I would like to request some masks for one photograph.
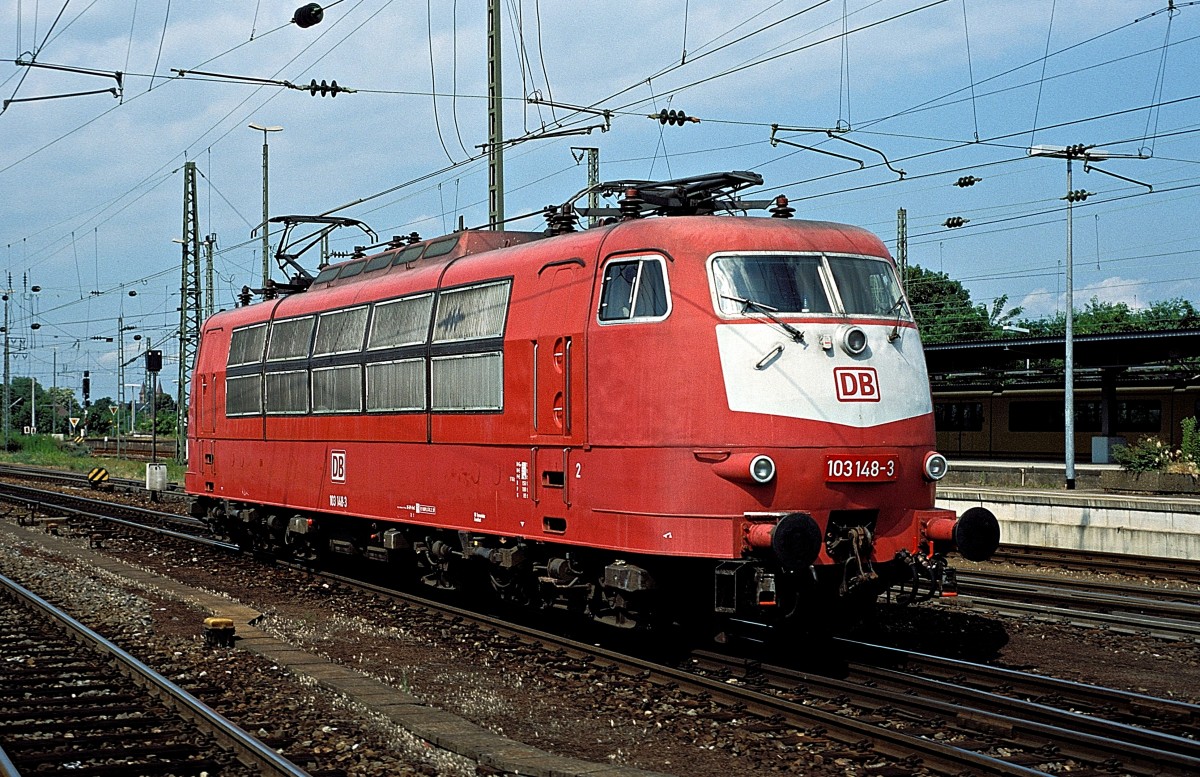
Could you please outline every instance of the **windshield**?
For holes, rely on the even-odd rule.
[[[898,312],[908,314],[891,264],[881,260],[843,257],[828,257],[828,263],[846,314],[892,315]]]
[[[876,258],[809,255],[741,255],[717,257],[712,264],[718,307],[723,314],[743,314],[746,300],[781,314],[816,313],[833,313],[834,309],[822,277],[832,279],[844,315],[910,316],[893,269],[889,262]]]
[[[714,262],[714,279],[721,312],[729,314],[741,313],[746,300],[765,306],[782,313],[831,313],[832,308],[820,277],[821,258],[817,256],[783,255],[719,256]]]

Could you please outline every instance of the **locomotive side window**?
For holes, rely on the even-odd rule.
[[[432,403],[434,411],[494,411],[503,409],[503,354],[498,352],[440,357],[431,359]]]
[[[656,319],[664,318],[669,313],[669,297],[662,260],[657,257],[612,261],[605,267],[598,319],[603,322]]]
[[[357,352],[361,350],[366,328],[368,307],[361,307],[320,314],[317,325],[317,334],[313,352],[314,356],[339,354]]]
[[[426,340],[433,297],[432,294],[426,293],[417,296],[376,304],[367,345],[368,350],[423,344]]]
[[[512,281],[505,280],[478,285],[441,291],[438,296],[437,310],[434,320],[433,343],[482,339],[503,336]]]
[[[721,313],[735,315],[744,313],[748,302],[782,313],[832,313],[832,307],[822,279],[822,258],[814,255],[752,255],[720,256],[714,259],[712,269],[718,307]]]
[[[229,366],[258,363],[262,361],[266,332],[266,324],[258,324],[253,326],[233,330],[227,364]]]
[[[832,276],[845,313],[855,315],[908,315],[907,310],[892,266],[887,261],[873,259],[842,257],[829,257],[828,261]]]
[[[367,364],[367,411],[423,411],[426,406],[426,380],[425,359],[419,358]]]
[[[225,411],[227,417],[262,414],[262,377],[259,373],[251,375],[228,377],[226,381],[226,404]]]
[[[273,414],[303,414],[309,411],[308,370],[290,370],[278,372],[267,372],[266,377],[266,412]]]
[[[312,369],[312,400],[313,412],[362,412],[362,370],[360,364],[334,367]]]
[[[267,362],[299,358],[307,358],[314,320],[312,316],[298,318],[278,321],[272,323],[267,353]]]

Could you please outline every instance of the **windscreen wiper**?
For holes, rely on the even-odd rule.
[[[743,314],[751,310],[757,311],[787,333],[795,343],[804,343],[804,333],[788,323],[780,319],[776,314],[778,309],[750,299],[723,295],[722,298],[741,303]]]

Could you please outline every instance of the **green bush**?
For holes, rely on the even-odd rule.
[[[1119,446],[1113,449],[1113,460],[1125,470],[1134,472],[1165,471],[1197,475],[1200,469],[1200,433],[1197,429],[1197,420],[1194,416],[1181,420],[1181,444],[1179,449],[1173,450],[1156,437],[1143,437],[1131,446]]]
[[[1182,459],[1189,463],[1200,464],[1200,435],[1197,431],[1197,420],[1195,416],[1186,418],[1181,421],[1182,434],[1180,451]]]

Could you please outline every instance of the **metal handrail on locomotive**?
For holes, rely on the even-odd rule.
[[[903,600],[955,593],[947,551],[984,560],[1000,542],[997,519],[983,507],[957,515],[935,507],[935,482],[946,473],[946,459],[934,450],[934,420],[921,341],[890,256],[878,237],[853,226],[795,219],[785,197],[751,203],[734,195],[763,181],[756,173],[732,172],[660,182],[621,181],[598,186],[600,194],[620,197],[616,208],[576,208],[574,199],[545,211],[550,228],[542,233],[466,229],[431,240],[402,236],[286,288],[294,291],[219,313],[205,323],[192,381],[186,488],[213,527],[247,546],[308,559],[354,557],[446,590],[478,585],[510,603],[575,611],[602,623],[633,629],[699,617],[785,625],[821,612],[861,610],[889,590]],[[769,206],[770,217],[748,217],[744,210]],[[597,218],[597,225],[580,230],[579,215]]]

